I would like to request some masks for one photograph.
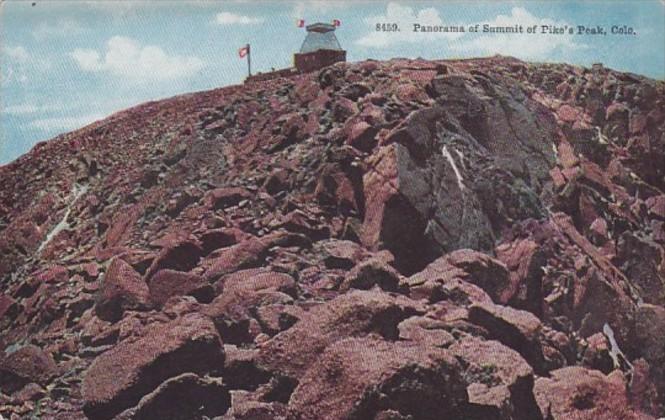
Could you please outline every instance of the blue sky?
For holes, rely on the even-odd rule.
[[[305,34],[294,22],[300,17],[308,23],[338,19],[342,22],[336,34],[350,61],[399,57],[452,58],[505,54],[532,61],[562,61],[583,65],[601,62],[610,67],[662,79],[665,75],[665,0],[609,1],[406,2],[371,1],[366,3],[350,2],[225,1],[126,1],[0,0],[0,164],[6,163],[25,153],[36,143],[77,128],[117,111],[149,100],[239,83],[246,75],[246,62],[238,58],[236,50],[247,42],[251,42],[253,71],[262,71],[291,66],[293,52],[298,50]],[[516,24],[565,26],[626,25],[634,28],[636,35],[497,35],[412,33],[412,23],[427,25],[462,25],[468,27],[477,23],[500,26]],[[400,33],[380,33],[375,31],[375,23],[393,23],[400,25]]]

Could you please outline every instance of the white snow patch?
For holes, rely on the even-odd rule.
[[[467,169],[465,164],[464,161],[464,156],[462,152],[457,149],[454,149],[460,160],[460,162],[462,166],[465,170]]]
[[[72,207],[81,196],[87,192],[89,186],[82,186],[75,183],[73,186],[69,196],[71,197],[63,218],[60,221],[48,234],[44,240],[40,245],[36,253],[41,253],[43,249],[47,246],[54,237],[62,231],[70,228],[69,224],[67,220],[71,212]]]
[[[450,153],[445,145],[444,145],[442,149],[442,153],[444,157],[448,160],[456,176],[459,189],[464,190],[466,189],[462,175],[455,162],[453,157]]]
[[[610,342],[611,349],[610,350],[610,355],[613,360],[614,366],[619,369],[621,368],[621,365],[619,357],[621,357],[628,367],[632,370],[633,367],[619,347],[616,341],[613,330],[608,323],[605,323],[603,327],[603,332]]]
[[[595,126],[595,128],[597,132],[597,139],[599,143],[604,144],[608,144],[608,138],[602,134],[601,128],[599,126]]]

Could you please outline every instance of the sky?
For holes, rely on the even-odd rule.
[[[597,62],[618,70],[633,72],[662,80],[665,76],[665,0],[599,1],[450,1],[428,2],[396,1],[344,2],[155,0],[151,1],[19,0],[0,0],[0,166],[31,150],[36,143],[81,127],[123,109],[151,100],[241,83],[247,73],[247,61],[238,57],[238,49],[247,43],[251,44],[252,72],[289,67],[305,36],[305,30],[296,26],[297,19],[304,19],[306,23],[340,21],[336,34],[350,61],[399,57],[438,59],[485,56],[501,54],[538,62],[565,62],[587,66]],[[468,32],[475,24],[501,27],[522,24],[524,28],[543,25],[574,29],[575,34],[489,34]],[[412,32],[414,22],[422,25],[462,26],[468,30],[463,33],[432,33]],[[577,35],[577,25],[605,27],[607,35]],[[376,24],[398,24],[399,32],[376,32]],[[613,25],[634,28],[632,35],[610,34]]]

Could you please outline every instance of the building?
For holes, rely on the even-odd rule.
[[[338,62],[342,62],[346,61],[346,51],[342,49],[334,33],[335,29],[335,25],[323,23],[314,23],[306,27],[307,35],[300,49],[299,53],[294,54],[294,64],[297,70],[302,73],[310,72]]]

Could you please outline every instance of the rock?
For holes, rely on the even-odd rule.
[[[650,367],[650,374],[653,383],[658,389],[661,396],[665,394],[665,336],[661,333],[665,327],[665,308],[656,305],[646,304],[638,306],[635,316],[633,330],[634,347],[637,349],[637,353],[640,357],[644,358]]]
[[[244,269],[251,268],[257,266],[264,257],[264,253],[267,251],[269,244],[264,240],[257,238],[250,238],[236,245],[221,250],[217,255],[213,254],[209,257],[209,262],[206,264],[207,268],[204,275],[205,279],[209,282],[213,282],[223,275]]]
[[[445,256],[445,261],[454,267],[462,269],[467,275],[463,277],[464,280],[477,286],[484,290],[495,302],[502,303],[506,303],[512,295],[512,286],[509,279],[509,274],[505,265],[501,262],[485,254],[475,251],[467,249],[461,249],[453,252]]]
[[[266,383],[270,380],[271,375],[258,367],[256,361],[258,354],[258,350],[252,349],[252,350],[240,348],[234,345],[224,344],[225,354],[225,363],[224,367],[225,383],[230,389],[256,390],[261,385]]]
[[[273,196],[281,192],[286,190],[288,187],[288,171],[282,168],[273,170],[270,174],[266,179],[263,186],[267,193]]]
[[[591,336],[586,339],[587,345],[582,357],[583,365],[588,368],[601,371],[606,374],[610,373],[614,368],[612,359],[610,356],[610,344],[604,334],[599,332]]]
[[[354,83],[347,86],[340,91],[340,95],[357,102],[358,99],[363,97],[371,92],[371,88],[367,85],[363,83]]]
[[[322,245],[324,256],[324,262],[327,268],[351,269],[360,259],[363,255],[363,250],[359,245],[351,241],[345,240],[333,240],[325,241]]]
[[[203,255],[206,256],[217,249],[231,246],[236,244],[245,236],[244,232],[233,229],[225,228],[215,229],[209,230],[203,233],[200,238],[202,246]]]
[[[368,290],[375,286],[377,286],[383,290],[391,292],[397,291],[400,280],[399,272],[383,261],[377,258],[372,258],[353,267],[347,275],[340,286],[340,291],[345,291],[351,289],[359,289]]]
[[[406,284],[409,289],[409,295],[415,299],[427,299],[430,303],[434,303],[444,300],[451,300],[461,305],[466,305],[472,302],[492,302],[490,296],[482,289],[462,279],[467,277],[468,274],[460,268],[454,266],[448,263],[444,256],[432,262],[423,270],[413,275],[406,280]]]
[[[544,366],[544,360],[540,338],[542,326],[541,321],[529,312],[489,303],[475,303],[469,307],[469,320],[474,323],[484,328],[490,333],[490,337],[499,341],[516,351],[525,358],[530,365],[539,373],[543,372]]]
[[[487,341],[473,337],[464,337],[451,345],[448,350],[463,362],[465,367],[464,378],[468,384],[467,391],[469,395],[469,410],[468,415],[483,418],[512,419],[510,418],[537,419],[542,418],[532,392],[534,383],[534,373],[532,367],[515,351],[496,341]]]
[[[131,266],[119,258],[115,258],[111,262],[102,283],[97,295],[97,301],[95,305],[95,311],[98,317],[106,321],[115,322],[121,319],[124,311],[129,310],[139,310],[146,309],[149,305],[149,290],[141,275],[134,270]]]
[[[506,265],[509,271],[510,285],[495,302],[503,304],[510,302],[512,306],[529,311],[540,317],[543,313],[542,302],[543,297],[542,286],[543,272],[541,268],[547,264],[545,254],[534,240],[526,239],[516,240],[516,241],[499,245],[496,250],[497,258]]]
[[[293,303],[293,298],[284,292],[294,293],[295,281],[290,275],[261,269],[250,269],[237,272],[222,278],[217,284],[218,296],[204,309],[204,313],[212,318],[225,341],[232,344],[251,343],[260,331],[255,328],[251,331],[260,307],[265,306]]]
[[[665,220],[665,195],[661,194],[661,195],[650,197],[645,201],[645,203],[648,209],[649,214],[651,214],[658,218]]]
[[[5,316],[9,317],[13,315],[16,311],[17,307],[16,306],[16,301],[11,297],[0,293],[0,320],[2,320]]]
[[[197,266],[203,252],[199,244],[193,241],[187,240],[168,246],[162,250],[152,263],[145,274],[145,278],[149,281],[152,276],[160,270],[169,269],[186,272]]]
[[[284,292],[292,294],[295,293],[295,280],[289,274],[271,271],[266,269],[249,269],[242,270],[226,276],[222,278],[216,283],[217,293],[227,295],[239,295],[245,292],[255,292],[263,290],[271,290]]]
[[[167,419],[175,420],[179,419],[210,418],[225,414],[231,405],[231,397],[229,392],[223,384],[221,379],[203,378],[192,373],[185,373],[169,379],[164,382],[152,392],[142,398],[136,407],[122,413],[118,417],[138,420]]]
[[[362,211],[361,193],[359,193],[361,189],[359,179],[358,171],[353,169],[345,169],[338,166],[340,165],[329,165],[320,173],[314,193],[318,202],[327,206],[337,206],[345,213],[352,214],[356,214]]]
[[[637,341],[637,346],[640,350],[640,354],[650,363],[662,366],[660,362],[665,362],[665,336],[659,333],[665,324],[665,308],[656,305],[646,304],[641,304],[636,311],[634,324],[635,338]]]
[[[329,302],[311,309],[292,327],[276,335],[261,348],[259,362],[265,368],[296,378],[303,374],[320,353],[329,345],[344,338],[353,337],[376,333],[390,340],[396,340],[399,334],[397,326],[403,320],[424,311],[422,307],[415,302],[400,296],[392,296],[384,292],[374,290],[372,291],[351,291]]]
[[[0,355],[0,391],[7,393],[12,393],[33,382],[46,386],[57,372],[57,366],[52,356],[36,346],[32,345],[26,345],[7,355]]]
[[[645,302],[665,306],[665,248],[650,240],[641,238],[629,232],[625,232],[617,242],[617,263],[628,278],[632,279],[633,283],[639,288],[640,295]]]
[[[286,420],[288,415],[288,409],[286,404],[275,401],[267,402],[260,401],[252,395],[242,392],[234,392],[233,396],[232,413],[229,414],[229,420]]]
[[[550,377],[537,379],[534,386],[534,394],[544,418],[559,419],[584,418],[603,419],[644,419],[649,418],[632,409],[626,395],[626,384],[621,372],[615,371],[607,376],[600,372],[577,366],[570,366],[550,372]]]
[[[109,419],[126,409],[135,406],[143,396],[153,391],[166,379],[188,372],[203,375],[221,370],[224,363],[224,352],[220,338],[212,322],[208,319],[196,314],[191,314],[164,324],[152,327],[145,336],[133,341],[129,340],[120,343],[94,360],[86,372],[82,385],[82,395],[85,402],[84,409],[87,416],[92,419]]]
[[[333,111],[333,117],[336,122],[344,122],[352,116],[358,113],[358,107],[354,102],[349,99],[345,98],[338,98],[334,103],[332,113]]]
[[[363,121],[354,124],[350,129],[349,135],[347,139],[347,144],[348,144],[363,152],[369,152],[376,146],[376,136],[378,129]]]
[[[46,396],[46,390],[41,386],[33,382],[26,385],[20,390],[14,394],[14,400],[18,403],[24,403],[28,401],[36,401],[40,400]]]
[[[272,336],[291,327],[302,318],[305,312],[299,307],[293,304],[286,304],[276,303],[274,304],[261,306],[256,309],[256,319],[265,333]]]
[[[244,188],[236,187],[226,187],[224,188],[220,188],[209,191],[204,198],[204,200],[208,207],[214,210],[218,210],[237,205],[240,201],[251,197],[251,193]]]
[[[430,318],[419,316],[414,316],[399,323],[398,327],[400,340],[416,342],[420,344],[425,344],[442,348],[448,348],[455,340],[454,336],[446,330],[449,325],[442,321]]]
[[[659,377],[651,374],[651,370],[649,364],[643,358],[632,361],[632,376],[628,385],[629,397],[630,401],[635,408],[640,410],[657,418],[663,410],[663,403],[658,401],[659,392],[657,383]]]
[[[557,154],[558,160],[560,164],[564,169],[568,169],[573,168],[579,165],[580,161],[579,157],[575,153],[574,148],[566,141],[561,141],[557,147]]]
[[[461,368],[453,356],[444,350],[410,343],[389,343],[373,337],[345,339],[329,346],[301,378],[289,401],[289,408],[294,418],[307,419],[371,419],[384,410],[393,410],[405,416],[422,419],[458,418],[466,399],[464,382],[460,374]]]
[[[168,269],[164,269],[157,272],[151,279],[149,285],[149,289],[150,301],[157,306],[161,307],[171,296],[191,295],[197,298],[200,302],[209,303],[214,298],[214,292],[212,287],[199,275],[172,270]]]
[[[564,122],[575,122],[580,116],[581,111],[569,105],[563,105],[558,109],[557,115],[560,120]]]

